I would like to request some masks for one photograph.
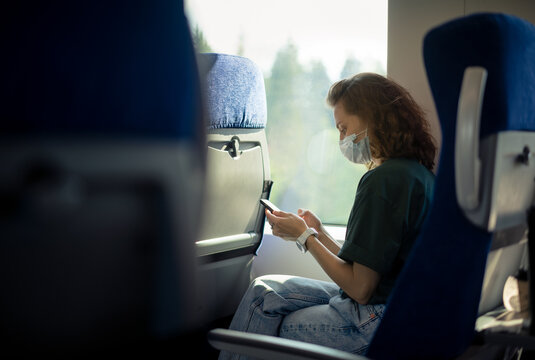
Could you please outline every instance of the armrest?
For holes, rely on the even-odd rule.
[[[327,360],[367,360],[368,358],[356,355],[346,352],[318,345],[270,336],[236,331],[224,329],[213,329],[208,334],[208,340],[211,345],[217,349],[245,355],[260,359],[293,360],[304,360],[308,359]]]
[[[461,90],[459,97],[457,121],[455,144],[455,177],[457,201],[464,212],[476,209],[480,204],[479,192],[481,172],[481,162],[479,156],[480,117],[487,76],[487,70],[481,67],[469,67],[465,69]]]

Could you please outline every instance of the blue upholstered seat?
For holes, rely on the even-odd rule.
[[[0,129],[0,305],[2,353],[16,350],[19,354],[48,352],[74,355],[87,354],[112,347],[124,354],[134,352],[156,340],[169,339],[192,328],[192,299],[182,293],[193,293],[195,265],[194,243],[198,233],[205,158],[205,125],[202,120],[200,86],[192,41],[181,1],[127,1],[85,2],[60,0],[51,2],[21,1],[4,8],[1,38]]]
[[[201,67],[205,67],[207,71],[205,81],[206,106],[209,122],[208,129],[229,128],[265,128],[267,119],[266,97],[263,76],[258,66],[249,59],[238,56],[222,54],[200,54]]]
[[[455,124],[458,97],[464,69],[469,66],[481,66],[487,69],[488,79],[482,111],[481,138],[503,130],[531,130],[535,128],[534,98],[535,86],[535,44],[534,27],[531,23],[513,16],[502,14],[483,13],[469,16],[449,22],[429,32],[425,39],[424,54],[427,72],[443,131],[449,134]]]
[[[12,6],[5,20],[1,38],[4,55],[1,60],[2,72],[0,119],[0,133],[95,134],[106,135],[171,138],[196,138],[203,126],[179,119],[197,119],[200,108],[199,89],[196,68],[188,25],[182,9],[182,0],[152,4],[137,0],[132,2],[116,1],[96,4],[67,1],[55,1],[53,6],[40,1],[24,1]],[[188,51],[184,52],[184,44],[188,45]]]
[[[465,217],[456,200],[454,152],[458,103],[464,69],[470,66],[481,66],[487,69],[488,77],[482,109],[480,139],[505,130],[535,130],[535,27],[524,20],[511,16],[499,14],[476,14],[451,21],[431,30],[424,39],[424,56],[427,73],[439,117],[443,136],[441,154],[436,180],[434,202],[426,224],[414,247],[388,303],[387,311],[369,349],[368,356],[375,359],[451,358],[463,352],[472,341],[486,262],[492,234],[475,226]]]

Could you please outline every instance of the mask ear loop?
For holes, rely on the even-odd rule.
[[[362,133],[366,133],[366,137],[367,136],[367,132],[368,128],[366,128],[366,129],[362,131],[357,134],[356,135],[355,139],[359,137]]]

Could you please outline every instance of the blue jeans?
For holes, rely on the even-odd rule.
[[[279,275],[268,275],[256,279],[251,283],[238,308],[230,325],[230,329],[247,332],[269,335],[322,345],[362,355],[367,349],[372,337],[383,315],[385,305],[361,305],[349,298],[340,297],[339,287],[334,283],[298,277]],[[219,360],[230,359],[245,359],[238,355],[222,351]]]

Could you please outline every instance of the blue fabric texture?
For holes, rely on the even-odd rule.
[[[4,17],[0,34],[2,53],[0,60],[0,141],[13,137],[24,145],[37,138],[53,139],[89,139],[88,145],[101,138],[108,140],[147,140],[156,142],[187,143],[195,157],[190,160],[195,165],[204,162],[206,128],[202,118],[200,80],[191,36],[181,0],[169,1],[124,0],[92,1],[59,0],[55,1],[23,0],[2,7]],[[139,338],[137,325],[127,326],[143,321],[153,334],[167,336],[183,325],[180,316],[188,304],[179,287],[188,288],[177,272],[178,255],[188,254],[187,247],[175,242],[175,218],[172,227],[165,217],[158,219],[158,231],[141,223],[142,235],[149,231],[154,235],[143,259],[156,259],[150,273],[142,273],[150,280],[151,294],[142,294],[150,307],[151,317],[145,320],[145,314],[135,313],[137,301],[111,295],[109,309],[126,308],[135,316],[128,320],[121,314],[116,319],[126,334],[134,333]],[[158,216],[167,212],[194,211],[183,198],[178,204],[165,196],[156,180],[147,174],[147,184],[155,183],[154,190],[146,190],[142,180],[132,183],[122,183],[129,173],[116,176],[84,173],[80,182],[84,184],[87,176],[90,190],[77,200],[74,218],[89,219],[81,224],[99,224],[100,214],[94,213],[105,203],[109,205],[112,213],[130,199],[131,193],[152,194],[146,205],[152,204],[152,195],[158,199]],[[76,326],[69,338],[62,338],[52,331],[48,339],[76,343],[90,344],[96,331],[110,337],[107,319],[100,318],[85,330],[83,320],[79,325],[74,319],[85,319],[88,313],[106,314],[107,307],[79,302],[75,290],[73,298],[65,300],[70,305],[62,312],[55,308],[49,313],[63,313]],[[42,217],[42,209],[64,208],[52,201],[38,210],[6,217],[8,238],[17,239],[19,221],[39,224],[46,223],[45,232],[30,240],[35,232],[24,233],[28,253],[45,247],[46,240],[58,230],[57,224]],[[122,247],[121,234],[135,230],[130,223],[120,223],[110,232],[118,234],[118,243],[101,252],[98,240],[89,254],[105,254],[104,264]],[[40,320],[25,317],[20,329],[30,329],[27,334],[16,328],[16,340],[32,341],[32,329],[41,329]],[[32,188],[25,185],[24,164],[22,162],[20,193],[17,186],[13,204],[25,204],[27,196],[31,198]],[[128,268],[130,262],[138,259],[135,250],[122,254],[114,270]],[[69,243],[84,242],[76,237],[78,231],[66,225],[65,237],[71,237]],[[66,238],[54,239],[45,252],[56,253],[54,246],[67,243]],[[145,213],[133,210],[134,216],[117,214],[119,219],[140,219]],[[87,280],[89,288],[100,275],[88,272],[81,281]],[[32,277],[23,277],[17,288],[23,289]],[[63,246],[58,252],[67,258],[71,247]],[[186,182],[179,182],[174,186],[191,190]],[[153,245],[162,247],[159,254],[152,254]],[[141,240],[130,232],[131,244]],[[109,168],[113,168],[112,160],[102,158]],[[64,289],[62,277],[56,277],[61,283],[59,294]],[[72,264],[60,263],[54,270],[64,265],[68,270]],[[188,226],[186,240],[194,235]],[[28,306],[30,300],[24,299],[20,306]],[[59,210],[51,215],[53,219],[64,210]],[[57,158],[51,157],[51,164],[55,166]],[[43,154],[47,170],[48,155]],[[111,279],[123,279],[115,274]],[[144,269],[142,262],[136,269]],[[64,288],[71,287],[68,280]],[[7,334],[3,326],[0,331]]]
[[[408,359],[451,358],[463,352],[472,341],[486,262],[492,234],[475,227],[463,215],[456,201],[455,189],[454,154],[457,106],[464,70],[468,66],[483,66],[489,71],[482,114],[480,138],[504,130],[530,130],[535,128],[534,94],[535,78],[535,27],[516,17],[498,14],[476,14],[451,21],[430,31],[424,39],[424,57],[429,81],[440,120],[443,138],[440,161],[436,178],[434,200],[427,220],[389,299],[384,317],[372,341],[367,355],[374,359]]]
[[[249,59],[237,56],[221,54],[199,54],[201,68],[207,69],[204,81],[205,91],[205,102],[209,129],[226,128],[265,128],[267,119],[266,97],[263,76],[258,66]]]
[[[250,285],[238,307],[229,328],[238,331],[274,336],[326,346],[358,354],[365,352],[376,328],[380,322],[384,310],[385,304],[369,305],[361,305],[349,298],[344,298],[339,294],[340,287],[334,283],[300,277],[281,275],[266,275],[255,279]],[[243,356],[222,351],[218,360],[246,360]]]
[[[5,16],[0,42],[3,52],[1,59],[0,121],[0,134],[77,134],[171,138],[201,138],[206,129],[200,121],[193,121],[201,118],[200,85],[192,41],[187,21],[184,14],[182,1],[159,1],[155,2],[115,0],[102,2],[60,0],[55,2],[21,1],[11,5]]]
[[[510,15],[484,13],[474,15],[447,23],[431,31],[424,40],[424,55],[430,83],[442,126],[446,130],[455,125],[454,121],[457,111],[457,105],[464,69],[469,66],[481,66],[487,69],[488,76],[482,112],[481,137],[505,130],[533,130],[535,126],[534,98],[535,88],[535,26],[526,21]],[[447,84],[447,86],[437,86],[433,84]]]

